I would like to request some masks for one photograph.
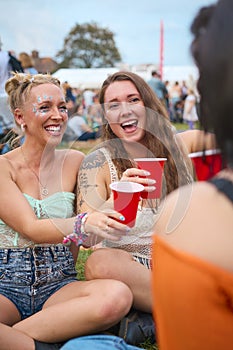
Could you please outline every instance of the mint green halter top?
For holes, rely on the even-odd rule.
[[[48,197],[41,200],[34,198],[27,194],[24,194],[25,198],[27,199],[33,210],[35,214],[39,219],[54,218],[67,218],[75,216],[74,209],[74,205],[75,197],[74,193],[68,192],[57,192]],[[34,242],[22,236],[17,232],[12,229],[1,220],[0,221],[0,248],[21,248],[32,247],[36,245]]]

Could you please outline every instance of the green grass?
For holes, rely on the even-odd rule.
[[[92,250],[90,249],[81,249],[79,252],[78,258],[76,264],[76,268],[79,280],[84,280],[84,266],[87,259],[90,254],[91,254]]]

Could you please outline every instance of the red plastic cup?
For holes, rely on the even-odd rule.
[[[118,182],[114,182],[109,185],[113,193],[114,201],[114,209],[125,217],[125,221],[120,221],[128,226],[132,228],[135,224],[140,196],[144,189],[143,185],[132,182]]]
[[[200,181],[205,181],[211,178],[221,170],[223,169],[223,163],[221,153],[221,151],[216,149],[212,149],[214,150],[207,150],[204,152],[200,152],[190,153],[189,156],[191,159],[193,163],[196,174],[197,180]]]
[[[141,194],[141,198],[146,199],[152,199],[159,198],[161,197],[162,183],[162,177],[164,166],[164,164],[167,159],[168,158],[138,158],[134,159],[137,164],[138,168],[145,170],[150,172],[150,175],[144,177],[151,179],[153,179],[157,182],[151,186],[155,186],[155,190],[151,192],[143,191]]]

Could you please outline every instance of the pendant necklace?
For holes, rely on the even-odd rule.
[[[48,188],[44,185],[42,184],[39,177],[35,171],[28,165],[28,162],[25,156],[22,146],[20,146],[23,157],[25,163],[28,169],[34,174],[37,179],[39,184],[40,184],[40,191],[41,195],[46,196],[49,194]]]

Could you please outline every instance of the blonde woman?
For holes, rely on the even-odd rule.
[[[77,280],[75,266],[79,246],[93,234],[104,235],[107,220],[112,229],[112,239],[118,239],[129,230],[123,223],[121,215],[112,211],[108,214],[95,212],[75,214],[76,200],[76,181],[83,154],[73,150],[57,149],[65,130],[68,118],[65,97],[59,81],[50,75],[34,75],[16,74],[5,83],[11,109],[17,125],[21,128],[25,139],[22,145],[0,157],[0,194],[1,198],[0,215],[0,327],[1,349],[40,349],[40,342],[54,343],[61,342],[73,337],[100,331],[113,325],[125,315],[131,307],[132,295],[128,287],[121,282],[110,280],[101,280],[82,282]]]

